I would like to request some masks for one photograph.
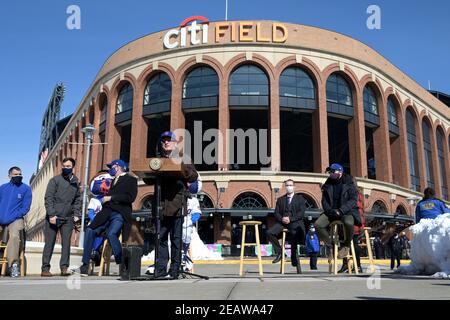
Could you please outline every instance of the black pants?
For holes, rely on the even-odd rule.
[[[161,222],[160,235],[160,244],[158,254],[159,252],[158,260],[156,264],[158,275],[163,275],[167,274],[167,265],[169,260],[168,241],[169,234],[170,232],[171,250],[171,264],[170,269],[173,276],[177,276],[181,265],[182,235],[182,226],[184,217],[180,216],[181,217],[163,217]]]
[[[394,269],[395,263],[395,259],[397,262],[397,269],[400,265],[401,255],[401,250],[391,249],[391,269]]]
[[[278,237],[282,232],[283,228],[287,228],[289,231],[288,235],[291,246],[291,260],[296,262],[297,256],[297,245],[304,241],[305,237],[305,227],[303,221],[294,221],[287,225],[284,225],[278,222],[273,225],[267,232],[267,236],[268,240],[272,243],[274,250],[275,254],[277,255],[281,254],[281,246],[278,241]]]
[[[310,259],[310,269],[312,270],[316,270],[317,268],[317,257],[318,253],[314,252],[310,252],[312,253],[309,253]]]
[[[43,252],[42,263],[42,271],[50,271],[51,266],[50,263],[53,252],[58,231],[60,232],[61,236],[61,247],[60,269],[68,268],[70,264],[70,253],[71,237],[73,229],[73,223],[69,221],[63,224],[59,228],[55,225],[50,223],[47,216],[46,220],[44,233],[45,239],[45,244]]]

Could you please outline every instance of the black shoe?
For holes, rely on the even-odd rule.
[[[298,265],[298,260],[296,259],[291,259],[291,264],[293,267],[297,267]]]
[[[80,275],[83,276],[88,276],[89,269],[89,265],[87,264],[82,264],[80,268]]]
[[[346,264],[344,264],[338,272],[339,273],[348,273],[348,268]]]
[[[280,262],[282,257],[281,254],[278,254],[272,262],[274,264]]]
[[[316,267],[312,267],[309,269],[314,270],[318,270],[318,268]]]
[[[100,266],[101,259],[101,255],[100,254],[98,251],[94,251],[91,255],[91,259],[94,263],[95,266]]]

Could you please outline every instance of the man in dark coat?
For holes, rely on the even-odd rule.
[[[115,160],[106,166],[110,168],[109,173],[114,179],[109,190],[108,195],[103,198],[103,205],[102,209],[86,229],[82,262],[79,272],[83,275],[88,275],[89,263],[95,238],[101,234],[106,230],[106,235],[112,249],[117,264],[121,264],[122,252],[122,246],[119,237],[122,230],[122,242],[126,242],[130,234],[132,222],[132,205],[137,195],[137,178],[126,173],[128,166],[123,160]]]
[[[71,274],[68,268],[70,264],[70,248],[72,232],[74,227],[74,222],[80,221],[81,211],[81,201],[79,181],[77,177],[73,174],[73,169],[76,161],[72,158],[64,158],[62,161],[62,173],[50,179],[46,189],[45,198],[46,219],[44,232],[45,238],[45,244],[42,259],[42,268],[41,277],[52,277],[50,262],[53,252],[57,234],[59,230],[61,237],[61,252],[60,267],[62,276],[67,276]]]
[[[358,201],[358,192],[351,175],[345,174],[342,165],[334,163],[330,166],[326,170],[330,175],[322,187],[322,207],[324,212],[320,215],[315,224],[319,239],[325,243],[330,249],[332,245],[328,230],[330,223],[336,220],[340,220],[344,223],[345,241],[338,254],[338,258],[344,258],[349,254],[350,244],[353,238],[354,229],[354,225],[361,226],[361,219],[359,214]]]
[[[272,243],[276,257],[272,262],[277,264],[281,259],[281,247],[278,241],[278,237],[282,232],[283,228],[287,228],[290,232],[288,234],[290,238],[291,248],[291,263],[295,268],[298,264],[297,249],[297,245],[305,240],[305,226],[303,220],[306,208],[305,198],[299,194],[294,194],[294,181],[290,179],[285,182],[286,194],[277,199],[275,211],[275,217],[277,221],[267,232],[267,238]]]
[[[198,174],[193,164],[182,163],[182,178],[169,176],[165,177],[163,176],[161,182],[161,205],[163,217],[161,222],[160,235],[160,242],[158,254],[158,260],[156,261],[157,277],[166,277],[170,279],[177,279],[179,276],[179,271],[181,264],[182,236],[182,226],[184,219],[183,215],[187,215],[187,187],[198,179]],[[160,156],[166,158],[177,158],[176,151],[176,137],[173,132],[167,131],[160,135],[160,147],[161,151]],[[169,233],[171,244],[171,264],[168,273],[167,268],[169,259],[168,244]]]

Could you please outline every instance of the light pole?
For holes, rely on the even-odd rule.
[[[89,174],[90,164],[91,146],[92,146],[94,131],[95,133],[95,127],[91,124],[87,124],[82,130],[83,134],[84,132],[87,143],[86,144],[85,153],[86,157],[83,190],[82,207],[81,228],[79,242],[79,246],[83,246],[84,242],[84,236],[85,216],[87,204],[87,194]]]

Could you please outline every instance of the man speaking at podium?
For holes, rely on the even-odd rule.
[[[179,275],[179,270],[181,265],[182,235],[183,214],[187,213],[186,203],[187,191],[189,184],[195,182],[198,178],[198,174],[193,164],[182,163],[182,178],[170,177],[162,177],[161,184],[161,204],[163,217],[161,222],[160,235],[160,243],[158,255],[158,259],[155,264],[158,277],[164,277],[170,279],[178,279]],[[173,132],[167,131],[161,134],[160,139],[160,157],[169,158],[176,158],[176,137]],[[169,258],[168,245],[168,238],[169,232],[171,243],[171,264],[168,272],[167,267]]]

